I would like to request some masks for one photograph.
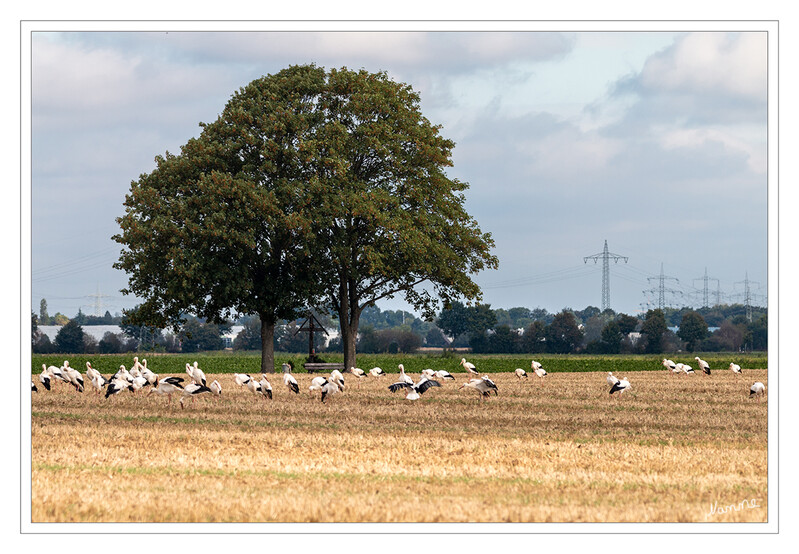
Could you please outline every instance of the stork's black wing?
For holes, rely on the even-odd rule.
[[[437,381],[428,379],[423,381],[416,386],[416,389],[420,395],[427,390],[432,387],[441,387],[441,384]]]
[[[615,383],[611,389],[609,393],[609,394],[613,394],[615,392],[623,390],[627,387],[625,386],[620,386],[620,381],[616,383]]]
[[[396,382],[389,386],[388,388],[392,393],[397,391],[403,388],[411,388],[414,386],[410,384],[405,382]]]

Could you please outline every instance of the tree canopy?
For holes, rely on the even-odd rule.
[[[451,164],[452,141],[444,139],[420,111],[418,94],[408,85],[394,82],[385,73],[317,68],[297,65],[253,81],[234,95],[216,121],[202,125],[202,133],[182,147],[180,155],[158,156],[156,169],[133,183],[125,202],[126,214],[117,220],[123,232],[113,238],[126,247],[115,266],[129,273],[129,287],[123,291],[145,299],[136,318],[156,327],[178,326],[187,312],[217,322],[238,314],[257,314],[262,321],[262,371],[272,371],[274,324],[281,319],[292,320],[305,306],[332,305],[340,320],[346,365],[355,365],[355,342],[361,312],[376,301],[399,294],[431,320],[440,299],[447,303],[457,298],[480,299],[480,289],[470,277],[482,269],[497,267],[497,258],[489,253],[494,242],[464,210],[466,183],[447,177],[443,169]]]

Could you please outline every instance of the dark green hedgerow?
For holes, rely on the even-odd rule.
[[[367,371],[376,365],[389,373],[398,373],[398,364],[403,364],[407,373],[419,373],[422,369],[446,370],[452,373],[461,373],[465,371],[460,362],[462,357],[475,364],[478,371],[486,373],[511,372],[518,367],[530,371],[531,360],[538,360],[548,372],[574,372],[607,371],[617,372],[655,370],[664,370],[661,361],[664,356],[618,355],[477,355],[454,353],[429,355],[425,354],[362,354],[358,355],[358,366]],[[157,373],[180,373],[185,371],[185,364],[197,361],[205,373],[260,373],[260,352],[202,352],[195,354],[172,354],[138,353],[139,361],[146,359],[148,367]],[[133,354],[93,355],[32,355],[32,373],[41,373],[42,364],[61,366],[66,359],[73,367],[85,373],[87,360],[103,374],[114,373],[122,364],[129,368],[133,365]],[[711,370],[727,370],[731,361],[746,369],[767,369],[767,354],[713,353],[699,355],[710,364]],[[304,372],[305,355],[276,353],[275,365],[278,370],[283,362],[293,363],[295,372]],[[687,353],[683,355],[666,355],[674,361],[686,363],[699,371],[693,355]],[[343,354],[321,354],[325,362],[343,362]]]

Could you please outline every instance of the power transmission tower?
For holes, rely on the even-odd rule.
[[[753,281],[748,280],[748,272],[746,272],[744,281],[733,283],[736,284],[744,284],[744,302],[746,309],[746,314],[747,320],[751,322],[753,318],[752,315],[752,306],[751,304],[752,296],[750,288],[750,283],[757,284],[759,289],[759,282]]]
[[[596,263],[598,259],[602,259],[603,263],[602,276],[602,312],[611,307],[610,306],[609,260],[613,259],[616,264],[620,258],[627,264],[628,258],[617,254],[610,253],[608,250],[607,239],[604,242],[604,248],[602,253],[584,257],[584,264],[591,258]]]
[[[659,282],[657,290],[658,296],[658,309],[662,310],[665,306],[665,293],[668,292],[672,294],[681,294],[681,291],[670,289],[665,287],[665,280],[673,280],[679,283],[679,280],[675,277],[666,276],[664,273],[663,263],[661,263],[660,275],[657,277],[648,277],[647,280],[651,282],[653,279],[657,279]],[[655,288],[648,291],[643,291],[644,293],[649,292],[655,292]]]
[[[87,297],[95,299],[94,306],[94,315],[98,317],[102,317],[104,315],[101,311],[105,306],[101,299],[104,298],[110,298],[111,296],[100,293],[99,282],[97,288],[97,293],[93,294],[87,295]]]
[[[707,268],[705,268],[704,277],[694,279],[694,282],[698,280],[703,280],[703,302],[702,307],[709,307],[709,296],[708,281],[716,280],[718,285],[719,279],[715,278],[708,277],[707,272]],[[719,294],[717,291],[717,306],[719,303]]]

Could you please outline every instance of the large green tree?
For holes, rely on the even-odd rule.
[[[339,318],[346,367],[356,364],[356,338],[362,310],[380,300],[400,295],[429,320],[434,317],[440,298],[446,306],[457,298],[479,299],[482,293],[471,277],[483,269],[497,267],[497,259],[490,252],[494,241],[479,229],[476,221],[464,209],[466,183],[448,177],[443,169],[452,165],[451,156],[454,143],[440,135],[438,126],[431,124],[421,113],[419,95],[408,85],[392,81],[386,74],[343,69],[330,71],[325,92],[319,102],[326,120],[317,138],[323,152],[318,170],[322,190],[319,199],[321,234],[326,239],[325,260],[329,273],[336,277],[327,290],[329,299]]]
[[[574,352],[581,343],[583,336],[582,332],[579,328],[574,313],[570,311],[564,310],[554,316],[552,323],[547,328],[545,332],[547,348],[550,352],[557,353],[567,353]]]
[[[645,351],[648,353],[659,353],[663,351],[663,337],[668,328],[663,310],[658,309],[648,310],[641,327],[641,334],[646,337]]]
[[[76,321],[69,321],[59,330],[55,338],[54,343],[57,352],[62,353],[84,353],[84,332],[81,326]]]
[[[135,317],[138,323],[178,329],[187,312],[217,323],[239,314],[256,314],[261,320],[262,372],[274,371],[274,329],[280,319],[292,319],[321,292],[320,272],[314,269],[316,229],[311,226],[319,205],[313,205],[310,188],[319,184],[311,175],[317,142],[313,138],[320,120],[318,101],[324,85],[325,71],[314,66],[294,66],[256,80],[234,94],[216,121],[202,126],[200,137],[189,140],[178,155],[158,156],[156,169],[134,181],[125,202],[126,214],[117,220],[123,232],[113,238],[126,247],[115,266],[129,273],[129,287],[122,292],[132,293],[144,299]]]
[[[701,341],[706,338],[708,331],[708,326],[703,317],[698,313],[694,311],[689,311],[683,315],[677,334],[680,339],[686,342],[686,347],[689,352],[693,352]]]

